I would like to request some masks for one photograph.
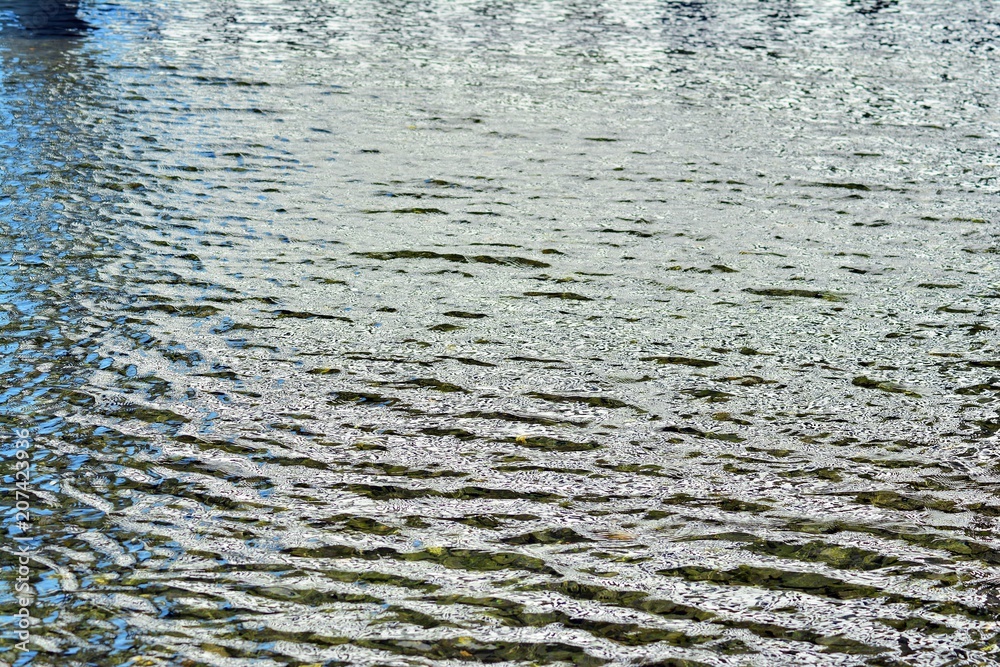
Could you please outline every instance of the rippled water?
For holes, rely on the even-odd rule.
[[[998,268],[998,7],[990,0],[659,1],[281,0],[83,2],[92,31],[78,39],[31,37],[8,12],[0,39],[0,330],[5,525],[0,604],[7,624],[0,660],[19,665],[596,665],[724,666],[996,664],[1000,631]],[[31,651],[15,647],[19,545],[31,545]],[[15,495],[17,450],[30,452],[31,524],[18,523]]]

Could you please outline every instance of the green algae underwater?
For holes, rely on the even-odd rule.
[[[1000,24],[990,0],[671,1],[313,0],[82,2],[88,32],[71,38],[27,34],[0,2],[0,431],[5,537],[0,564],[3,666],[427,666],[476,664],[683,667],[940,667],[996,664],[1000,655],[1000,415],[997,52]]]

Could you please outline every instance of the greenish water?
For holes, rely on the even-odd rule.
[[[9,13],[0,38],[0,385],[5,535],[0,566],[1,661],[19,665],[391,665],[928,666],[997,664],[1000,604],[1000,415],[998,180],[997,4],[987,1],[506,2],[502,1],[123,0],[82,4],[92,31],[79,39],[31,38]],[[19,549],[30,545],[31,648],[17,649]],[[17,523],[17,451],[30,455],[31,522]]]

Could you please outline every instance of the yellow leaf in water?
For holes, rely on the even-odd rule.
[[[635,540],[635,536],[627,533],[615,532],[610,532],[603,535],[606,539],[614,540],[627,541]]]

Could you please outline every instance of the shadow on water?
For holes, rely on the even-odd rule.
[[[33,36],[42,37],[65,37],[82,35],[90,28],[89,24],[79,17],[79,0],[0,0],[0,11],[13,13],[23,29]]]

